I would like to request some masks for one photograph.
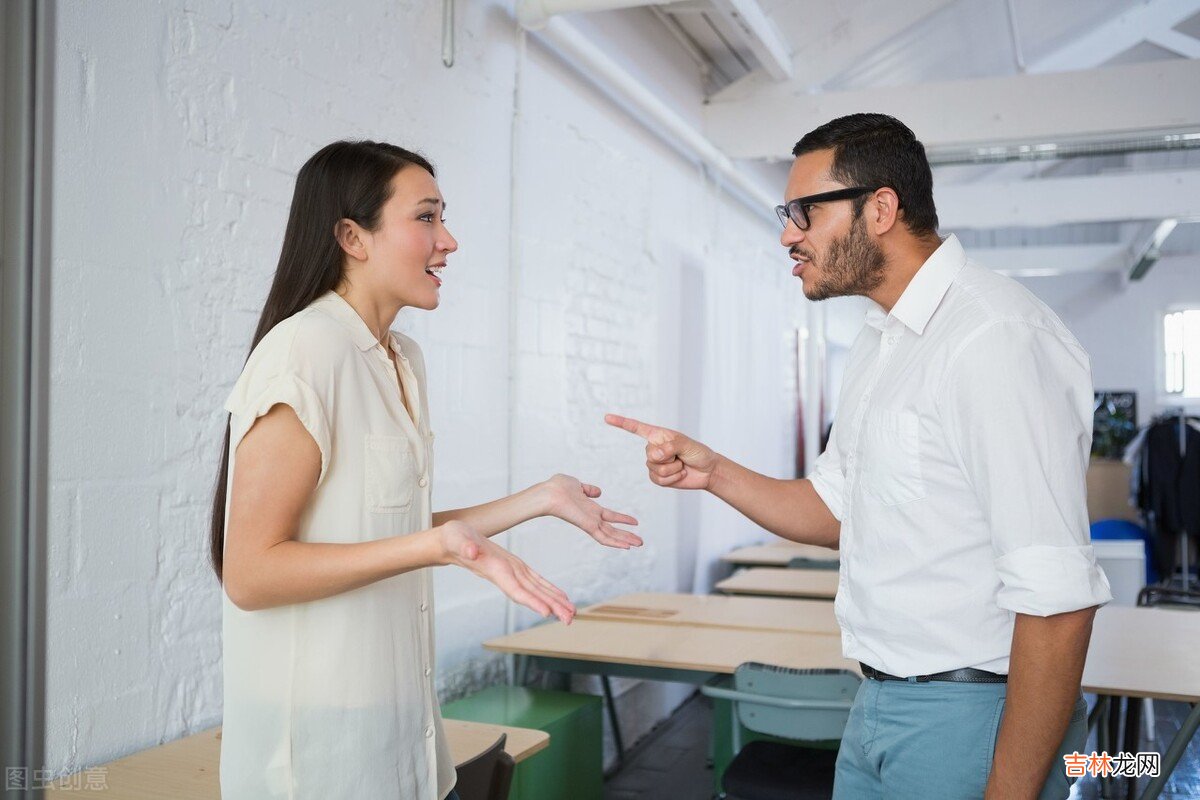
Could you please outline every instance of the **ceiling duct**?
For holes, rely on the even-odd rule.
[[[1200,149],[1200,131],[1185,131],[1143,136],[1054,143],[1014,143],[971,147],[930,149],[927,154],[930,164],[934,166],[988,164],[1019,161],[1031,161],[1152,152]]]

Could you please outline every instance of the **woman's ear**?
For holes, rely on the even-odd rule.
[[[365,261],[367,257],[367,251],[365,245],[365,236],[362,229],[358,224],[351,220],[344,218],[335,223],[334,237],[345,254],[358,261]]]

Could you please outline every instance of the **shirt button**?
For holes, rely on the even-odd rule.
[[[424,675],[427,677],[431,675],[431,668],[427,666],[424,670]]]
[[[425,730],[425,735],[427,738],[431,738],[433,736],[434,732],[433,728],[428,726]]]
[[[896,342],[896,337],[891,335],[888,339],[888,343],[891,344],[895,344]]]
[[[418,481],[420,487],[424,488],[428,486],[428,479],[423,476]]]
[[[425,601],[420,604],[420,611],[424,612],[427,611],[428,605]]]

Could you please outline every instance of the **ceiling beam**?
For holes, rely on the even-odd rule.
[[[772,80],[781,81],[789,79],[793,76],[793,62],[790,48],[772,21],[762,9],[757,0],[712,0],[715,11],[735,33],[742,45],[752,53]]]
[[[976,228],[1035,227],[1077,223],[1114,223],[1131,220],[1200,219],[1200,169],[1127,173],[993,183],[989,182],[934,186],[934,194],[941,227],[947,229]]]
[[[1148,234],[1133,243],[1129,252],[1132,257],[1128,272],[1128,281],[1134,281],[1143,279],[1148,271],[1161,258],[1161,248],[1167,239],[1177,226],[1179,220],[1172,218],[1148,224],[1151,229]]]
[[[775,3],[770,16],[781,31],[795,32],[790,50],[793,77],[788,86],[801,91],[820,86],[855,64],[866,53],[892,42],[902,33],[934,13],[951,4],[954,0],[857,0],[840,10],[837,4],[805,2]],[[775,83],[774,78],[761,69],[752,72],[714,94],[712,99],[719,101],[742,99],[756,94],[761,88]]]
[[[931,152],[1004,144],[1039,144],[1100,140],[1200,130],[1200,61],[1179,60],[1144,63],[1077,72],[1015,76],[870,89],[809,95],[789,84],[769,87],[741,100],[709,103],[705,108],[706,127],[711,137],[730,158],[786,158],[794,142],[807,132],[831,119],[855,112],[872,111],[892,114],[908,124]]]
[[[1200,0],[1146,0],[1095,27],[1049,54],[1028,65],[1027,72],[1040,73],[1093,68],[1160,32],[1166,31],[1200,11]]]
[[[1200,58],[1200,40],[1172,29],[1167,29],[1149,35],[1146,40],[1185,58],[1193,59]]]
[[[1016,277],[1045,277],[1067,274],[1101,272],[1121,272],[1128,268],[1128,248],[1120,244],[1104,244],[1100,245],[1057,245],[1024,247],[968,248],[967,253],[970,258],[996,272]]]

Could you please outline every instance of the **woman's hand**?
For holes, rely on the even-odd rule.
[[[546,497],[546,513],[576,526],[601,544],[620,549],[643,545],[643,541],[638,535],[626,530],[614,527],[612,523],[638,525],[636,518],[602,507],[593,500],[602,494],[598,487],[583,483],[568,475],[558,474],[541,484],[541,488]]]
[[[467,524],[459,521],[449,521],[437,528],[442,549],[442,564],[462,567],[493,583],[511,599],[545,617],[552,614],[569,625],[575,614],[575,607],[564,592],[534,571],[521,560],[487,538],[482,536]]]

